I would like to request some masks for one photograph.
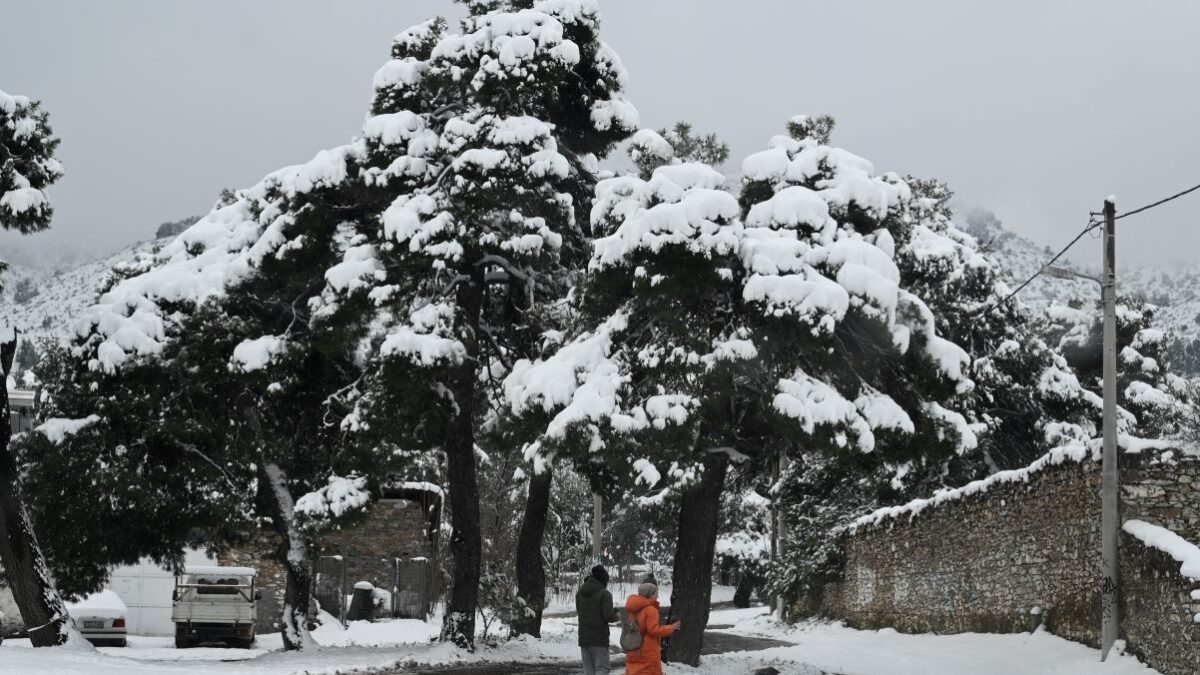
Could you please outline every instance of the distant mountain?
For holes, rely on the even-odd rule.
[[[1117,265],[1117,297],[1136,297],[1157,306],[1155,325],[1171,333],[1180,343],[1172,352],[1176,368],[1189,375],[1200,375],[1200,266],[1175,263]],[[959,219],[961,227],[975,238],[981,246],[995,255],[1005,270],[1010,285],[1014,287],[1037,272],[1056,251],[1037,244],[1005,228],[995,215],[984,209],[970,209]],[[1042,275],[1037,278],[1017,296],[1024,304],[1041,309],[1053,304],[1073,305],[1087,307],[1100,299],[1099,285],[1087,279],[1059,279]],[[1058,264],[1097,277],[1101,274],[1098,269],[1078,269],[1067,263]]]

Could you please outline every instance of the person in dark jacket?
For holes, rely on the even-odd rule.
[[[609,662],[609,624],[615,621],[617,617],[611,593],[605,588],[610,577],[603,566],[598,565],[593,568],[576,595],[576,605],[578,624],[578,643],[580,647],[585,675],[608,675],[610,667]]]

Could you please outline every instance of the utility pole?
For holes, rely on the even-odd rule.
[[[1115,198],[1110,196],[1104,202],[1103,275],[1102,282],[1103,310],[1103,402],[1102,509],[1102,572],[1101,599],[1102,621],[1101,661],[1105,661],[1119,633],[1119,559],[1118,555],[1119,519],[1119,484],[1116,413],[1117,371],[1115,261]]]
[[[785,534],[785,523],[782,509],[776,504],[774,512],[774,530],[773,545],[776,564],[781,565],[783,561]],[[778,503],[779,485],[789,467],[789,460],[786,450],[782,450],[776,465],[775,485],[777,489],[776,496],[776,503]],[[785,603],[787,598],[781,594],[775,597],[775,617],[777,621],[784,621],[786,617]]]
[[[594,563],[599,564],[602,562],[602,521],[603,499],[599,492],[593,492],[593,499],[592,540],[592,554]]]

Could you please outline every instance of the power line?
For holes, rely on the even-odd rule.
[[[1065,246],[1048,261],[1044,264],[1032,275],[1002,299],[990,306],[984,311],[979,313],[979,317],[985,315],[997,308],[1005,304],[1014,297],[1040,275],[1045,267],[1053,264],[1059,259],[1076,243],[1086,234],[1099,225],[1097,221],[1093,220],[1089,220],[1088,224]]]
[[[1086,234],[1097,228],[1101,223],[1093,218],[1088,223],[1073,239],[1032,275],[1002,299],[995,303],[979,314],[980,316],[985,315],[1005,304],[1036,279],[1046,267],[1052,265],[1059,259],[1076,243]],[[1200,184],[1198,184],[1165,198],[1130,211],[1124,212],[1116,216],[1114,220],[1119,220],[1123,218],[1138,214],[1187,195],[1200,189]],[[1092,217],[1102,215],[1098,213],[1091,213]]]
[[[1199,184],[1173,195],[1130,211],[1121,213],[1115,217],[1115,221],[1126,217],[1131,216],[1156,207],[1196,191],[1200,189],[1200,184]]]

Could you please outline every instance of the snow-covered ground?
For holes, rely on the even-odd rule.
[[[1156,675],[1156,671],[1145,666],[1131,656],[1115,655],[1102,665],[1097,650],[1041,632],[1026,634],[907,635],[888,629],[877,631],[859,631],[830,622],[814,622],[782,627],[771,620],[764,609],[715,611],[710,623],[731,623],[736,626],[728,632],[767,637],[793,642],[795,646],[706,657],[699,671],[684,667],[668,668],[667,673],[701,675],[746,672],[771,664],[785,674],[808,675],[823,671],[846,675]]]
[[[794,646],[705,657],[700,670],[668,664],[666,673],[676,675],[723,675],[771,665],[790,675],[814,675],[823,672],[852,675],[1157,675],[1131,656],[1117,655],[1102,665],[1096,650],[1040,632],[1025,634],[904,635],[891,630],[860,631],[824,621],[782,627],[770,620],[764,608],[714,611],[709,623],[735,626],[729,632],[794,642]],[[315,635],[324,648],[317,653],[283,654],[278,634],[261,636],[253,650],[203,648],[175,650],[169,638],[130,638],[130,648],[104,648],[94,651],[29,648],[27,641],[7,641],[0,649],[0,673],[30,675],[140,675],[144,673],[245,673],[249,675],[279,675],[331,673],[405,663],[429,665],[463,662],[568,662],[578,659],[572,619],[547,619],[542,640],[515,640],[494,649],[482,648],[473,654],[431,641],[438,632],[437,624],[408,620],[375,623],[355,622],[347,629],[321,627]]]

